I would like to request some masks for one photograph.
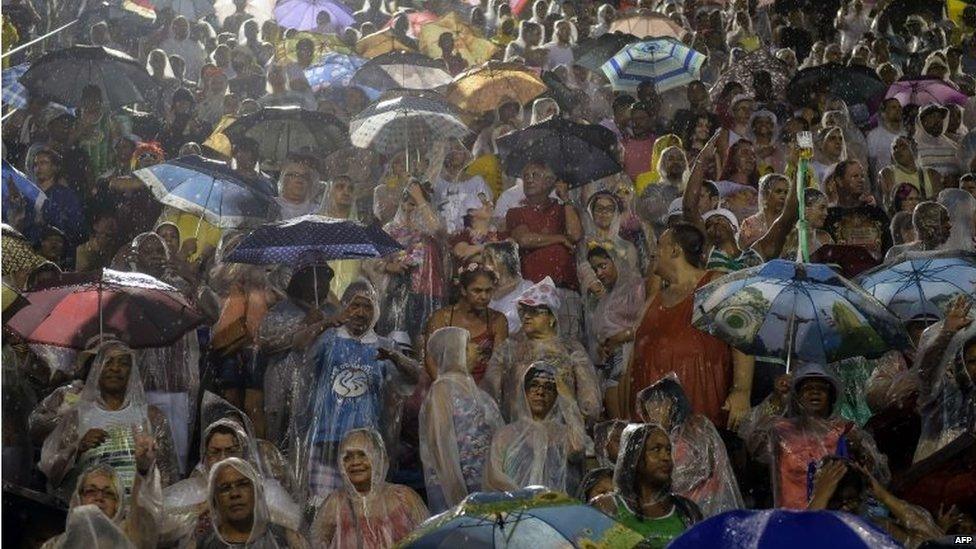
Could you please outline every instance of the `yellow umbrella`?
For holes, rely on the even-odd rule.
[[[443,55],[438,43],[440,36],[445,33],[450,33],[454,36],[455,51],[470,65],[477,65],[489,60],[496,51],[496,46],[488,40],[484,39],[481,33],[462,21],[456,12],[450,12],[449,14],[433,22],[424,24],[421,28],[418,40],[420,51],[432,58],[437,59]]]
[[[523,105],[545,92],[548,88],[536,73],[519,64],[490,61],[459,74],[449,86],[446,95],[447,99],[463,110],[476,113],[488,112],[509,101],[515,101]]]
[[[237,116],[225,115],[219,121],[210,135],[201,145],[209,148],[222,155],[226,158],[232,157],[232,145],[228,137],[223,133],[225,129],[237,119]]]
[[[361,56],[371,59],[383,54],[395,51],[414,51],[414,49],[400,41],[393,33],[392,29],[386,29],[366,36],[362,38],[356,43],[355,52]]]
[[[274,58],[276,64],[286,64],[297,61],[297,45],[299,41],[306,38],[312,40],[315,46],[315,51],[313,64],[327,54],[333,52],[348,54],[354,53],[337,35],[333,34],[326,35],[305,31],[295,33],[292,37],[280,42],[276,45]]]
[[[686,29],[665,15],[647,10],[639,10],[619,15],[610,28],[610,32],[617,32],[634,35],[640,38],[670,36],[680,40]]]
[[[2,313],[4,321],[8,319],[21,309],[30,304],[30,302],[14,288],[3,281],[2,286]]]

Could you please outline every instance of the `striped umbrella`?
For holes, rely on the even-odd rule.
[[[353,145],[362,148],[369,148],[379,153],[390,154],[408,148],[416,148],[434,141],[462,138],[470,131],[447,103],[429,97],[413,96],[402,96],[379,101],[366,109],[350,121],[350,137]]]
[[[605,75],[610,79],[614,90],[634,92],[641,82],[653,82],[658,93],[687,84],[699,78],[699,72],[706,58],[703,54],[686,46],[674,38],[662,37],[636,43],[625,47],[601,67]]]

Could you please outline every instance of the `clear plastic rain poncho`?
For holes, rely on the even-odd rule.
[[[691,405],[675,375],[669,375],[638,393],[638,410],[642,421],[659,425],[667,431],[671,440],[674,465],[672,476],[672,490],[696,503],[707,518],[729,510],[743,508],[744,504],[725,446],[715,427],[706,417],[692,412]]]
[[[363,472],[363,461],[368,462],[370,479],[368,488],[362,492],[357,488],[346,466],[342,466],[342,487],[332,493],[317,512],[310,530],[310,545],[315,548],[332,548],[385,549],[393,546],[430,515],[421,498],[409,487],[385,482],[389,461],[382,438],[378,432],[372,429],[353,429],[346,434],[339,447],[340,463]]]
[[[939,249],[956,250],[972,252],[976,247],[976,199],[969,193],[961,189],[945,189],[938,194],[938,202],[944,206],[949,213],[951,224],[951,231],[948,239]]]
[[[229,547],[241,547],[255,549],[300,548],[307,546],[301,536],[294,532],[272,523],[264,491],[264,486],[260,475],[250,463],[240,458],[231,457],[218,462],[211,468],[207,482],[207,498],[211,520],[210,527],[203,534],[186,538],[180,546],[188,548],[213,549]],[[253,510],[251,532],[245,543],[233,543],[225,540],[220,531],[221,525],[225,519],[221,511],[220,492],[226,488],[220,485],[221,481],[220,474],[228,466],[241,474],[253,490]],[[243,478],[234,483],[244,482]]]
[[[377,293],[366,279],[359,279],[348,286],[339,306],[350,318],[345,325],[325,331],[306,353],[306,365],[295,381],[289,459],[297,483],[296,500],[305,501],[305,491],[322,498],[342,486],[338,463],[338,446],[347,432],[357,428],[371,428],[380,430],[387,441],[397,440],[403,399],[413,394],[414,384],[392,362],[378,358],[379,349],[398,358],[401,364],[417,369],[417,363],[399,353],[394,342],[378,335],[373,328],[380,313]],[[353,335],[350,328],[357,319],[352,317],[363,314],[362,302],[361,297],[370,304],[371,314],[361,335]]]
[[[179,475],[169,423],[161,413],[147,403],[138,370],[138,363],[132,350],[120,342],[112,340],[102,344],[98,349],[84,386],[75,406],[64,411],[56,429],[44,440],[39,467],[47,476],[49,482],[62,496],[65,487],[73,486],[79,472],[98,464],[110,464],[122,480],[126,493],[131,491],[135,470],[134,432],[150,433],[156,444],[157,463],[164,486],[169,484]],[[131,362],[123,403],[118,410],[107,410],[100,386],[107,361],[119,355],[129,355]],[[79,455],[78,446],[84,435],[92,429],[101,429],[109,435],[103,443]]]
[[[419,415],[420,458],[423,464],[429,507],[436,514],[458,503],[469,494],[481,490],[485,463],[489,454],[492,436],[504,423],[495,401],[477,386],[467,366],[468,345],[470,336],[466,329],[455,327],[445,327],[437,330],[428,338],[427,348],[428,354],[437,366],[437,378],[429,388]]]
[[[510,491],[533,485],[540,485],[562,492],[574,490],[581,476],[572,477],[570,472],[582,458],[588,442],[579,410],[574,402],[558,392],[555,402],[545,418],[541,420],[534,419],[528,401],[527,388],[532,379],[537,377],[557,385],[558,370],[553,366],[542,361],[531,364],[520,376],[518,388],[518,407],[516,420],[497,431],[492,441],[489,462],[486,467],[484,485],[486,491]]]
[[[930,327],[924,332],[919,345],[919,350],[913,370],[921,380],[918,407],[922,422],[920,437],[914,458],[915,462],[923,460],[965,433],[972,433],[976,422],[976,382],[972,375],[976,365],[972,364],[976,339],[976,321],[950,337],[942,332],[943,321]]]
[[[789,400],[784,409],[771,403],[774,394],[754,409],[740,427],[740,437],[745,441],[750,453],[762,462],[770,463],[775,507],[805,510],[812,488],[811,480],[817,464],[823,457],[833,455],[851,458],[861,464],[884,484],[890,478],[886,458],[878,451],[872,438],[853,423],[839,416],[838,403],[842,389],[838,380],[819,364],[808,363],[799,367],[793,376]],[[800,400],[800,390],[803,383],[812,379],[824,380],[829,384],[828,404],[830,411],[826,417],[818,417],[806,411]]]
[[[69,510],[64,533],[50,540],[43,545],[41,549],[71,549],[75,548],[96,549],[133,549],[137,547],[126,535],[121,528],[108,517],[95,505],[83,505]]]

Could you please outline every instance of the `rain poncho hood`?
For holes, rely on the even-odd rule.
[[[240,547],[240,545],[228,542],[221,536],[219,527],[223,519],[218,501],[217,478],[220,472],[227,467],[231,467],[251,481],[253,488],[253,522],[249,538],[243,547],[254,548],[278,548],[279,544],[269,532],[270,516],[265,498],[262,480],[256,469],[249,463],[239,458],[232,457],[220,461],[211,468],[208,479],[208,501],[213,533],[219,540],[228,546]]]
[[[95,505],[80,505],[69,509],[64,533],[51,542],[45,544],[44,548],[57,549],[71,549],[75,548],[96,549],[132,549],[136,547],[114,521],[108,517]]]
[[[961,189],[945,189],[938,194],[938,202],[944,206],[948,212],[951,223],[951,230],[948,240],[940,247],[942,249],[972,252],[976,246],[974,231],[976,227],[976,198],[966,191]]]
[[[427,352],[437,366],[437,377],[429,389],[420,412],[420,458],[423,463],[429,503],[433,511],[443,510],[458,503],[471,492],[480,490],[485,462],[487,458],[492,434],[504,424],[497,404],[489,395],[477,387],[467,365],[467,349],[470,336],[466,329],[455,327],[445,327],[437,330],[428,339]]]
[[[546,307],[555,315],[560,309],[561,301],[553,281],[548,275],[541,281],[524,291],[519,297],[517,301],[518,305],[523,305],[531,307]]]

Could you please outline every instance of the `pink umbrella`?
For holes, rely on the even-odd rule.
[[[923,106],[930,103],[945,104],[952,103],[962,106],[966,104],[968,97],[941,79],[929,78],[930,79],[902,80],[893,83],[886,92],[885,98],[896,98],[903,106],[912,105]]]
[[[420,28],[424,25],[438,20],[439,16],[431,12],[410,12],[397,14],[392,17],[383,28],[391,28],[398,17],[406,17],[409,22],[409,28],[408,35],[415,38],[419,36],[420,32]]]

